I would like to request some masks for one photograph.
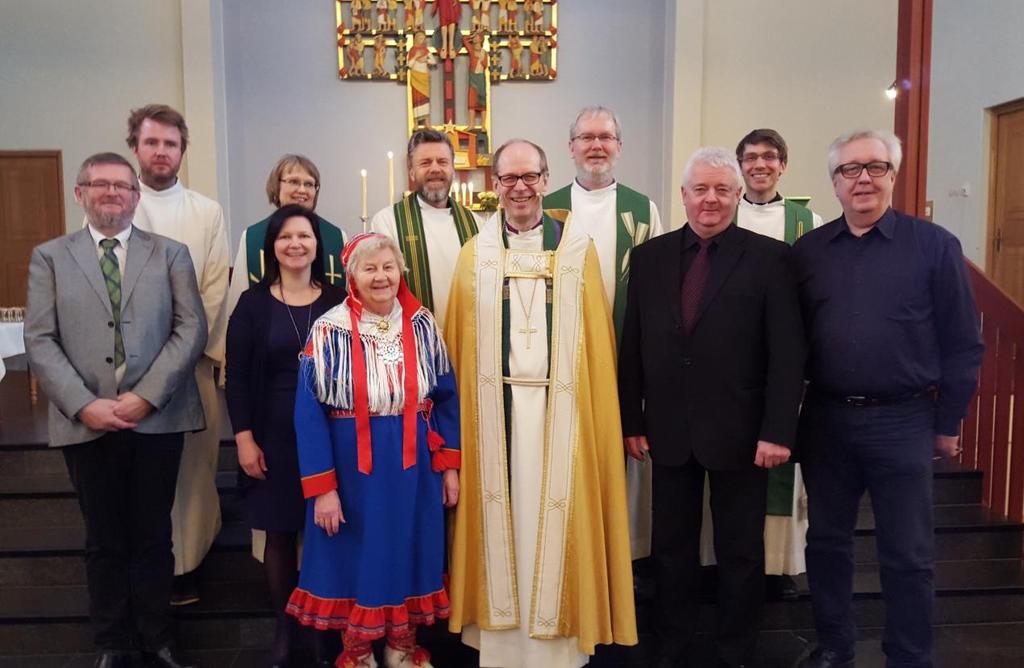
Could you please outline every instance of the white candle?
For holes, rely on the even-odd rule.
[[[467,206],[473,206],[473,200],[474,186],[471,180],[468,184],[468,199]]]
[[[367,169],[360,169],[361,183],[361,218],[365,221],[367,217]]]
[[[453,181],[453,183],[450,192],[450,197],[454,199],[458,197],[458,183]]]
[[[393,203],[395,195],[394,172],[394,153],[391,151],[387,151],[387,171],[388,193],[388,198],[387,200],[388,204]]]
[[[466,204],[467,190],[467,184],[463,181],[460,186],[460,199],[462,204],[464,205]]]

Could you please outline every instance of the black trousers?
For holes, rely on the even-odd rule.
[[[653,466],[653,555],[656,571],[658,598],[657,630],[663,653],[680,658],[686,653],[696,631],[699,611],[700,540],[705,472],[710,482],[710,505],[714,526],[714,543],[718,567],[718,588],[715,639],[720,659],[730,666],[754,660],[760,612],[764,599],[764,549],[763,536],[766,507],[767,473],[751,464],[747,469],[731,471],[708,471],[692,456],[683,466]]]
[[[173,568],[170,510],[173,504],[183,441],[183,434],[142,434],[130,431],[110,432],[95,441],[63,447],[63,454],[86,524],[86,568],[90,603],[89,608],[97,647],[102,650],[130,650],[137,630],[146,651],[158,649],[172,641],[172,627],[169,606]]]
[[[854,557],[853,538],[859,503],[866,489],[869,493],[875,520],[879,566],[886,619],[882,645],[890,667],[924,668],[932,666],[933,571],[934,551],[932,490],[935,406],[929,397],[893,406],[853,407],[810,396],[803,406],[798,437],[804,479],[808,494],[809,526],[806,552],[807,572],[819,641],[824,647],[852,656],[857,635],[852,606]]]

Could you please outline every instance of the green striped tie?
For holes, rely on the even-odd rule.
[[[124,364],[125,358],[123,339],[121,329],[121,276],[118,259],[114,252],[114,248],[120,243],[117,239],[104,239],[99,242],[103,252],[100,262],[100,266],[105,282],[112,309],[114,326],[114,365],[116,369]]]

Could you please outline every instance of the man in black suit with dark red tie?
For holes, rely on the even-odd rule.
[[[627,451],[637,460],[650,454],[653,464],[653,549],[658,591],[657,629],[661,644],[657,667],[683,665],[695,632],[698,612],[699,542],[705,476],[710,480],[714,541],[719,573],[718,610],[715,638],[720,666],[740,666],[754,662],[758,615],[764,596],[764,558],[763,537],[768,469],[788,461],[796,429],[806,349],[799,305],[786,244],[732,225],[743,182],[735,157],[727,149],[703,148],[694,153],[684,170],[682,194],[688,222],[683,228],[651,240],[634,249],[619,364],[620,403]]]

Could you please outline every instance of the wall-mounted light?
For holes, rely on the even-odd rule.
[[[891,100],[895,100],[898,94],[897,83],[895,79],[890,86],[884,92],[887,99]]]

